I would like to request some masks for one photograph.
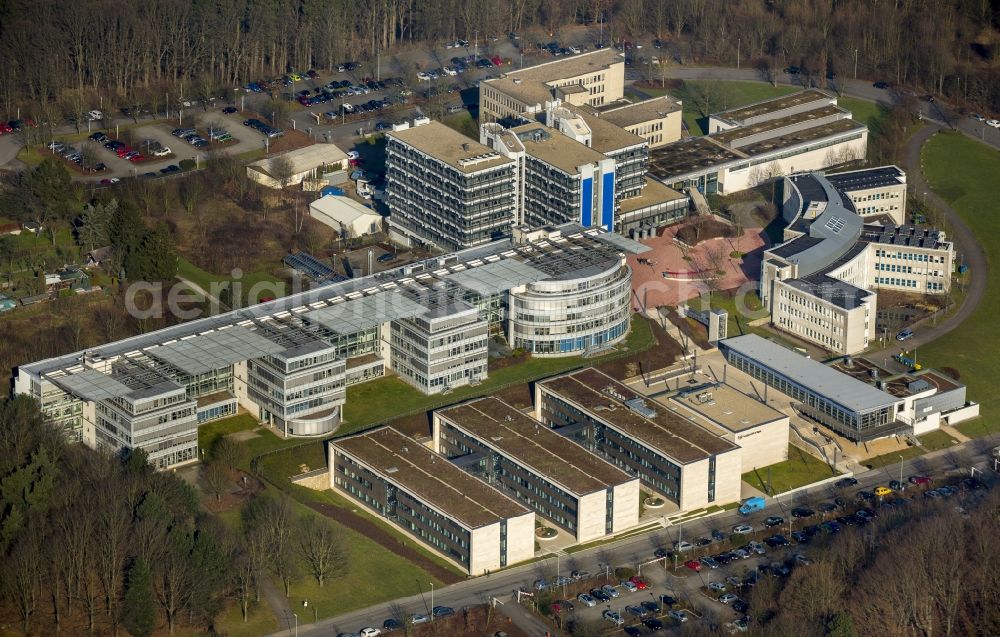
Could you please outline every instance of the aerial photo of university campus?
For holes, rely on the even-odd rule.
[[[87,635],[608,637],[654,635],[880,636],[1000,635],[1000,551],[991,540],[999,520],[1000,406],[994,385],[1000,352],[993,323],[1000,287],[987,265],[1000,259],[1000,7],[966,0],[900,3],[653,0],[498,2],[240,2],[13,2],[0,24],[0,368],[9,370],[0,407],[0,636]]]

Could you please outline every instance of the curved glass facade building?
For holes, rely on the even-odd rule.
[[[573,278],[556,277],[527,284],[511,290],[508,327],[508,340],[512,347],[526,350],[537,356],[562,356],[600,349],[624,339],[629,329],[631,284],[631,272],[622,256],[592,268],[593,273],[581,278],[576,271]]]

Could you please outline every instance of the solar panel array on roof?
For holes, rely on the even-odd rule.
[[[524,262],[511,259],[504,259],[476,267],[448,274],[444,278],[462,287],[482,295],[495,294],[519,285],[536,282],[548,277],[545,273]]]
[[[148,349],[147,354],[166,362],[189,374],[194,375],[210,372],[218,368],[282,351],[284,347],[244,327],[235,326],[230,328],[209,332]]]
[[[332,278],[338,276],[333,268],[317,259],[311,254],[304,252],[300,252],[288,255],[283,258],[283,263],[287,266],[297,271],[314,280],[319,280]]]
[[[428,307],[411,299],[398,289],[371,296],[365,296],[309,312],[306,318],[338,334],[352,334],[376,327],[382,323],[402,318],[410,318],[423,315],[429,311]]]
[[[70,373],[46,375],[46,378],[61,388],[88,401],[97,401],[124,396],[130,393],[132,389],[108,375],[90,368]]]

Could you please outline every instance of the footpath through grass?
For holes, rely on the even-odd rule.
[[[956,210],[981,243],[989,263],[1000,264],[1000,200],[995,193],[1000,173],[1000,152],[959,134],[941,133],[931,138],[924,146],[922,156],[925,177],[933,190]],[[968,388],[968,398],[981,404],[981,418],[957,425],[958,430],[971,438],[998,432],[997,417],[1000,412],[1000,393],[995,390],[994,382],[1000,375],[1000,333],[996,328],[996,318],[1000,313],[1000,278],[988,272],[972,272],[973,276],[987,276],[987,288],[984,297],[975,311],[961,326],[919,350],[920,362],[925,366],[955,368]]]
[[[789,443],[788,454],[788,460],[765,467],[761,467],[743,474],[742,480],[754,487],[770,495],[778,494],[837,475],[837,472],[824,462],[816,458],[807,452]]]

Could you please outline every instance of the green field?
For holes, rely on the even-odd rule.
[[[707,133],[707,121],[698,107],[706,102],[696,96],[712,96],[708,103],[710,112],[719,112],[752,103],[796,92],[798,88],[786,86],[775,87],[767,83],[747,81],[718,81],[702,80],[698,81],[686,80],[679,88],[670,90],[640,89],[646,93],[656,96],[666,93],[683,100],[683,118],[691,135],[702,135]]]
[[[860,99],[845,97],[838,97],[838,105],[850,111],[854,120],[867,124],[871,128],[883,115],[883,109],[877,103]]]
[[[208,293],[214,293],[211,287],[214,282],[218,284],[228,283],[230,279],[210,273],[198,267],[183,257],[179,257],[177,275],[186,279],[198,285]],[[279,290],[285,287],[284,282],[276,280],[274,276],[267,272],[257,271],[244,273],[239,280],[244,296],[258,283],[271,284],[279,284]],[[260,297],[275,296],[279,295],[269,284],[266,289],[255,294],[258,298],[252,299],[252,303],[258,302]],[[217,285],[217,290],[223,289]]]
[[[838,474],[829,465],[796,446],[789,444],[788,455],[788,460],[765,467],[761,467],[742,475],[743,481],[764,492],[772,495],[777,494],[821,480],[831,477]],[[765,488],[769,479],[771,489]]]
[[[938,430],[918,437],[921,443],[920,447],[908,447],[897,452],[893,452],[868,459],[863,463],[871,468],[884,467],[899,463],[901,455],[904,460],[921,456],[926,453],[950,447],[958,442],[944,431]]]
[[[1000,200],[996,195],[997,178],[1000,173],[1000,152],[958,134],[938,134],[929,140],[923,150],[924,173],[933,190],[952,205],[982,243],[988,263],[1000,263]],[[963,325],[919,350],[920,362],[926,366],[956,368],[968,389],[968,398],[981,404],[981,418],[957,426],[963,434],[975,437],[998,431],[997,419],[1000,397],[992,382],[1000,376],[1000,338],[993,322],[1000,309],[1000,278],[990,273],[973,273],[974,276],[987,276],[987,290],[978,308]]]
[[[524,383],[579,367],[596,364],[625,352],[640,352],[649,348],[654,341],[648,321],[633,315],[630,332],[626,340],[606,356],[586,359],[578,356],[554,358],[531,358],[524,362],[496,370],[491,370],[487,380],[477,385],[460,387],[444,395],[426,396],[397,377],[387,377],[352,386],[347,389],[347,401],[344,407],[344,423],[337,433],[341,435],[403,415],[455,403],[469,398],[487,395],[499,389],[515,384]]]

